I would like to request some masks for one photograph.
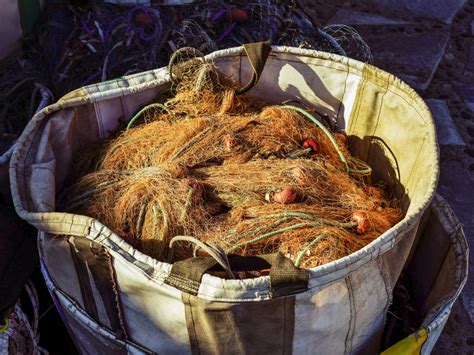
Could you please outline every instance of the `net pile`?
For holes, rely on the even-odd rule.
[[[259,0],[230,2],[219,0],[199,0],[194,3],[181,6],[139,5],[120,6],[102,2],[93,2],[86,6],[71,6],[66,3],[51,5],[47,7],[35,33],[26,38],[24,52],[20,58],[23,76],[49,87],[58,98],[78,87],[164,66],[172,52],[183,47],[194,47],[206,54],[217,50],[254,42],[270,40],[276,45],[310,48],[348,56],[363,61],[371,61],[370,49],[354,29],[341,25],[319,28],[295,1]],[[18,72],[16,63],[5,63],[4,71],[11,68],[16,76]]]
[[[338,259],[361,248],[375,239],[401,219],[402,213],[384,185],[372,186],[370,182],[371,168],[351,155],[347,148],[347,136],[342,132],[333,132],[322,123],[314,112],[290,105],[270,105],[247,94],[236,95],[237,85],[219,73],[213,64],[196,57],[173,65],[171,69],[174,85],[170,94],[140,111],[130,122],[126,130],[104,144],[98,155],[80,153],[80,178],[72,177],[73,182],[63,193],[59,201],[60,209],[94,217],[109,227],[134,247],[159,260],[170,262],[184,259],[203,252],[182,238],[170,248],[170,243],[176,236],[191,236],[228,254],[257,255],[280,251],[294,261],[297,266],[312,267]]]

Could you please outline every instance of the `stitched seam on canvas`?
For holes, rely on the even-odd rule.
[[[354,331],[355,319],[355,310],[353,290],[352,285],[350,280],[350,276],[349,276],[345,278],[348,293],[350,312],[350,317],[348,327],[348,331],[346,335],[345,342],[345,354],[350,354],[352,350],[352,341]]]

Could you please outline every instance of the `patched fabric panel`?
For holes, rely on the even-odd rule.
[[[299,354],[309,353],[314,354],[345,354],[346,345],[346,339],[349,333],[353,333],[354,329],[353,308],[352,296],[345,280],[344,279],[339,281],[331,283],[318,291],[314,290],[300,294],[296,296],[295,317],[295,329],[293,345],[293,354]]]
[[[186,323],[184,306],[181,300],[181,292],[157,280],[152,279],[136,267],[131,265],[120,256],[115,255],[113,259],[115,270],[120,302],[129,339],[157,353],[167,354],[172,353],[186,354],[190,352],[189,338]]]
[[[346,339],[346,352],[357,354],[370,354],[379,352],[383,327],[385,320],[385,314],[388,307],[392,292],[392,288],[381,269],[381,264],[378,260],[374,260],[351,274],[346,280],[352,294],[353,310],[352,309],[354,331]]]
[[[61,290],[65,293],[81,307],[84,308],[84,301],[82,297],[82,293],[79,287],[79,280],[76,271],[67,239],[49,234],[39,232],[39,247],[40,255],[48,267],[50,276],[56,284],[61,286]]]
[[[193,354],[291,354],[292,350],[294,327],[294,317],[295,297],[286,297],[257,302],[234,303],[206,301],[188,294],[183,294],[182,298],[185,305],[186,319]]]

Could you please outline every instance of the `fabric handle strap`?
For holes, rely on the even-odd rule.
[[[248,83],[243,87],[237,90],[237,94],[242,94],[250,90],[259,80],[271,50],[271,41],[269,40],[267,41],[248,44],[244,44],[243,47],[253,71],[252,73],[252,77]]]
[[[233,272],[242,271],[255,271],[270,268],[270,297],[272,298],[294,294],[305,291],[307,288],[309,277],[309,270],[297,268],[292,261],[280,253],[257,256],[247,256],[229,255],[228,259]],[[199,289],[203,275],[208,271],[222,271],[223,269],[213,257],[196,257],[176,262],[172,265],[171,272],[164,281],[169,285],[177,288],[184,292],[194,295],[198,294]]]

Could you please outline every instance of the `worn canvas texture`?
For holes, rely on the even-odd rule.
[[[274,102],[295,99],[313,106],[319,114],[327,116],[337,127],[347,129],[351,151],[371,164],[376,172],[374,178],[382,178],[390,184],[400,199],[406,215],[404,219],[366,247],[346,257],[310,270],[307,290],[279,298],[271,297],[269,276],[243,280],[224,280],[205,273],[200,283],[197,294],[191,295],[166,284],[172,265],[157,261],[135,250],[100,222],[89,217],[55,212],[55,197],[65,180],[75,151],[104,139],[128,121],[136,111],[169,86],[167,69],[159,69],[76,90],[36,114],[18,141],[10,166],[12,191],[17,213],[40,231],[40,248],[45,276],[64,311],[64,317],[84,352],[92,351],[98,343],[111,341],[110,354],[115,346],[125,351],[140,351],[186,353],[261,353],[270,350],[277,353],[371,353],[380,351],[380,338],[393,288],[415,242],[421,218],[434,196],[438,175],[438,150],[434,125],[426,105],[412,89],[393,76],[367,64],[323,52],[274,46],[258,83],[252,90],[253,94]],[[242,48],[232,48],[208,55],[223,71],[242,83],[247,83],[252,72]]]

